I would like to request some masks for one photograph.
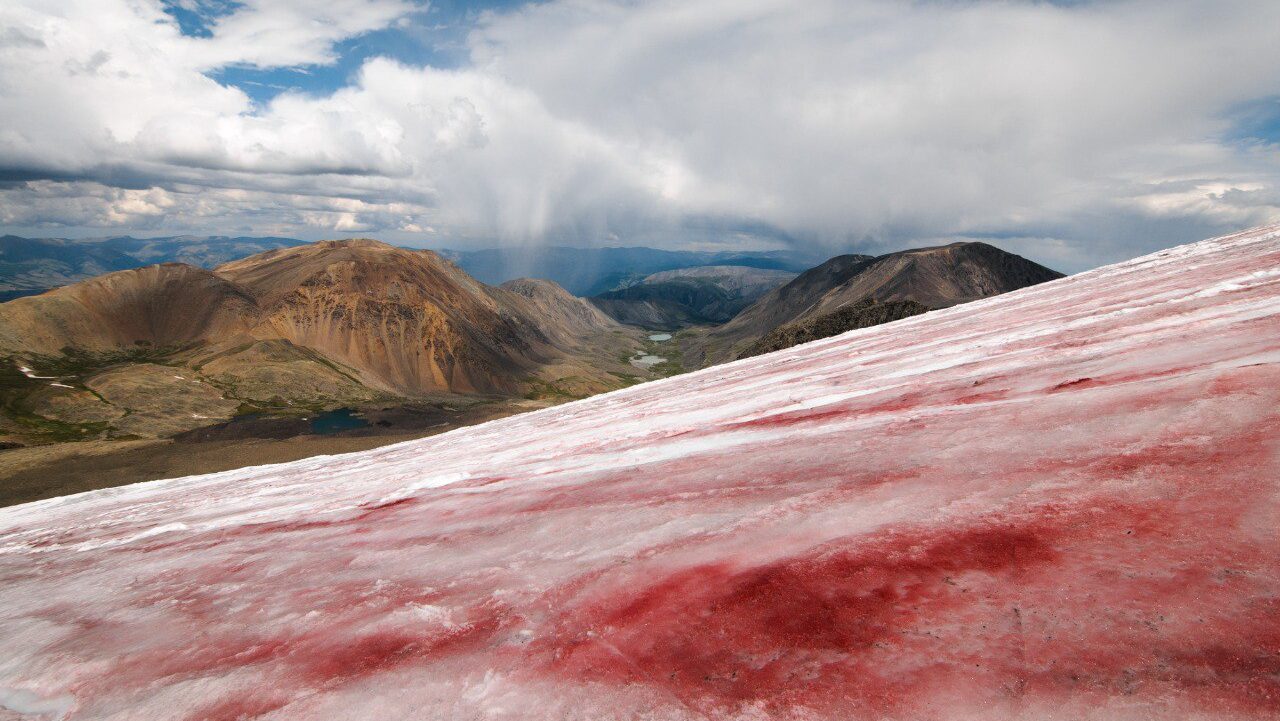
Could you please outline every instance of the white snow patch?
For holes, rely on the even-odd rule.
[[[27,377],[33,379],[55,379],[57,376],[46,376],[36,375],[33,369],[24,365],[20,365],[19,370]]]
[[[470,478],[471,474],[467,472],[454,472],[426,478],[409,484],[379,499],[375,505],[380,505],[413,496],[419,491],[431,488],[436,488],[466,480]]]
[[[189,526],[185,523],[175,522],[151,528],[123,538],[88,542],[76,545],[72,550],[79,551],[85,551],[105,547],[123,545],[154,536],[172,532],[188,530]]]
[[[75,698],[69,694],[64,694],[47,698],[28,690],[0,687],[0,708],[26,715],[51,715],[56,719],[63,719],[75,708]]]
[[[1258,281],[1280,276],[1280,269],[1259,270],[1245,276],[1220,283],[1204,289],[1191,295],[1190,298],[1203,298],[1212,297],[1227,292],[1232,292],[1246,289],[1258,284]]]

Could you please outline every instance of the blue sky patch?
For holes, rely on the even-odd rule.
[[[1245,103],[1234,109],[1229,115],[1232,121],[1232,126],[1227,140],[1252,143],[1280,144],[1280,96],[1269,96]]]
[[[174,18],[183,34],[192,37],[211,37],[211,26],[217,19],[234,13],[243,4],[235,0],[162,0],[165,12]]]
[[[332,64],[279,68],[259,68],[251,66],[229,66],[210,72],[210,77],[222,84],[238,87],[258,103],[266,103],[282,92],[291,91],[312,95],[327,95],[352,83],[355,74],[366,60],[375,57],[387,57],[406,64],[420,66],[452,67],[465,58],[465,48],[459,44],[456,48],[445,36],[433,43],[416,27],[378,30],[340,42],[334,48],[338,60]]]
[[[327,95],[351,84],[357,71],[368,60],[375,57],[385,57],[408,65],[452,68],[464,65],[468,58],[466,38],[484,12],[509,10],[524,4],[524,0],[487,0],[480,2],[461,0],[434,0],[421,11],[411,14],[404,23],[346,39],[334,45],[335,62],[329,64],[274,68],[234,65],[219,68],[207,74],[221,84],[239,88],[261,106],[285,91],[318,96]],[[212,26],[218,18],[231,14],[242,5],[234,0],[166,0],[166,10],[178,23],[183,33],[190,36],[208,37]]]

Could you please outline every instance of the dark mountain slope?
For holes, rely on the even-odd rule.
[[[771,331],[738,355],[738,359],[746,358],[837,335],[849,331],[873,326],[902,319],[927,312],[930,308],[910,300],[878,302],[870,297],[842,307],[835,311],[782,326]]]
[[[789,283],[765,295],[730,321],[699,339],[693,355],[710,364],[735,358],[748,346],[780,326],[817,318],[868,298],[880,301],[912,301],[931,308],[940,308],[998,294],[1062,277],[1059,273],[985,243],[969,242],[897,252],[872,258],[855,255],[839,256],[803,273]]]

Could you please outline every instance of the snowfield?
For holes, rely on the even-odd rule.
[[[1025,290],[562,406],[368,452],[106,490],[0,510],[0,719],[226,720],[241,719],[613,720],[1024,719],[1274,719],[1280,717],[1280,226],[1170,250]]]

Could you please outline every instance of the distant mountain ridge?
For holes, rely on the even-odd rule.
[[[134,267],[139,264],[136,259],[109,247],[97,245],[82,245],[72,241],[36,239],[8,235],[0,237],[0,293],[6,294],[6,299],[62,285],[109,272]]]
[[[113,249],[147,264],[166,262],[179,262],[210,269],[222,264],[268,250],[306,245],[306,241],[284,237],[216,236],[179,235],[170,237],[140,238],[125,236],[107,238],[100,241],[104,247]]]
[[[678,251],[639,247],[615,247],[581,248],[548,246],[525,248],[503,248],[468,251],[443,250],[441,254],[452,260],[474,277],[485,283],[498,284],[518,277],[532,277],[550,279],[577,296],[595,296],[632,285],[655,273],[704,266],[734,266],[800,272],[812,266],[817,259],[792,251]]]
[[[567,343],[573,335],[613,328],[615,321],[589,303],[568,293],[564,288],[551,281],[541,279],[522,278],[504,282],[498,288],[521,297],[543,317],[560,319],[561,323],[554,327],[548,327],[543,330]]]
[[[0,235],[0,301],[47,290],[108,272],[167,262],[179,262],[210,269],[222,264],[268,250],[306,245],[307,241],[281,237],[217,236],[182,235],[147,238],[124,236],[84,239],[32,238]],[[652,273],[708,265],[731,265],[800,272],[819,260],[791,251],[677,251],[640,247],[583,248],[555,246],[495,249],[434,251],[485,284],[496,285],[527,276],[554,281],[576,296],[594,295],[637,282]]]
[[[11,235],[0,236],[0,301],[41,292],[113,271],[130,269],[158,263],[179,262],[208,269],[225,262],[272,249],[300,245],[305,241],[275,237],[175,236],[143,239],[126,236],[75,240],[51,238],[27,238]]]

